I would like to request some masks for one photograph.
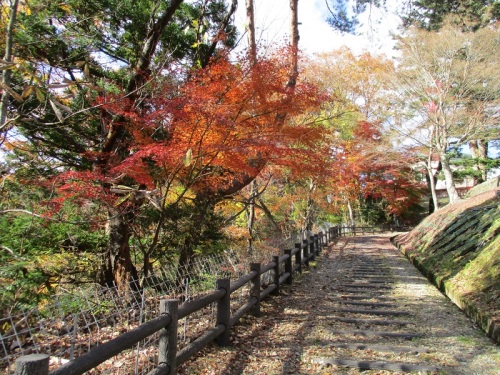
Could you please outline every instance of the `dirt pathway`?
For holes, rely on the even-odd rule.
[[[342,238],[319,257],[316,265],[302,275],[299,282],[282,289],[280,295],[271,297],[262,303],[262,316],[258,318],[251,317],[234,327],[230,347],[224,348],[213,347],[206,350],[198,358],[179,368],[179,374],[323,374],[392,374],[415,373],[479,375],[495,375],[500,373],[500,348],[490,340],[456,307],[423,277],[395,248],[389,241],[389,234]]]

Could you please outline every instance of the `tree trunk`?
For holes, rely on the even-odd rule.
[[[353,210],[351,204],[349,200],[347,201],[347,205],[349,216],[350,225],[353,226],[355,225],[355,222]]]
[[[433,172],[432,159],[432,152],[429,152],[429,154],[426,165],[427,175],[426,173],[426,178],[429,189],[431,193],[431,198],[429,201],[429,214],[433,213],[439,209],[439,202],[436,191],[437,177],[438,172],[443,168],[439,160],[435,172]]]
[[[460,198],[454,182],[452,171],[450,166],[449,161],[445,153],[440,153],[441,164],[443,173],[445,178],[445,182],[450,204],[453,204],[460,200]]]
[[[306,211],[304,217],[304,222],[303,226],[302,231],[312,232],[316,214],[314,201],[313,198],[313,193],[316,188],[316,184],[311,179],[307,196]]]
[[[128,295],[132,291],[137,290],[136,284],[138,281],[137,271],[132,262],[129,241],[131,235],[130,224],[131,218],[129,214],[119,212],[114,209],[110,209],[107,227],[109,237],[108,254],[113,277],[119,292]]]
[[[13,39],[14,25],[15,25],[19,0],[15,0],[10,9],[10,17],[6,32],[5,49],[5,53],[3,59],[6,62],[12,62]],[[0,104],[0,133],[8,130],[6,125],[8,106],[10,96],[7,90],[4,89],[1,97]],[[11,81],[11,69],[7,69],[3,70],[2,79],[2,83],[4,87],[10,87]]]
[[[487,179],[487,169],[485,164],[481,161],[487,158],[488,146],[487,141],[483,140],[476,140],[469,142],[469,147],[472,156],[475,160],[475,169],[480,171],[480,177],[474,179],[474,185],[476,185],[486,181]]]
[[[214,211],[216,202],[210,195],[205,192],[199,192],[194,199],[192,210],[193,214],[191,215],[185,235],[185,237],[180,249],[180,254],[178,266],[178,273],[181,283],[187,277],[189,276],[192,265],[192,262],[196,255],[196,251],[202,240],[208,227],[213,224],[208,218]]]
[[[478,147],[478,152],[479,150],[478,157],[480,159],[487,159],[488,155],[488,141],[484,140],[479,140],[477,141]],[[478,163],[478,167],[481,172],[482,181],[480,182],[485,182],[488,178],[487,173],[488,175],[488,171],[486,165],[479,160]]]
[[[247,247],[247,252],[250,256],[253,252],[253,230],[255,219],[255,198],[257,194],[257,189],[255,180],[251,182],[250,188],[251,190],[247,210],[247,228],[248,232]]]
[[[428,169],[426,175],[426,179],[429,190],[431,194],[429,201],[429,208],[428,213],[431,214],[439,209],[439,203],[436,191],[437,176],[436,175],[432,173],[432,171]]]
[[[257,61],[257,52],[255,34],[254,8],[254,0],[246,0],[246,8],[247,28],[248,38],[249,50],[249,54],[251,61],[252,65],[255,65]]]
[[[291,41],[290,46],[294,49],[292,65],[287,86],[289,88],[295,88],[298,76],[298,44],[300,38],[298,28],[298,0],[290,0],[291,23],[290,25]]]

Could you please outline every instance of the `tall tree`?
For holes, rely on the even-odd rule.
[[[151,95],[152,81],[167,80],[165,68],[179,63],[192,61],[189,66],[203,66],[217,53],[216,46],[234,41],[234,29],[230,23],[235,7],[227,9],[223,1],[202,1],[186,4],[181,0],[166,2],[152,1],[92,1],[67,1],[58,2],[33,1],[19,10],[13,39],[16,46],[16,58],[10,90],[17,93],[21,100],[9,100],[8,111],[16,120],[13,135],[20,134],[37,153],[44,154],[53,160],[51,168],[92,172],[94,180],[99,182],[102,190],[116,195],[114,201],[121,201],[118,205],[109,201],[107,228],[109,237],[107,254],[103,264],[102,282],[116,282],[126,290],[127,282],[137,275],[131,260],[129,242],[136,213],[144,201],[144,197],[136,194],[123,195],[123,189],[116,189],[117,184],[135,190],[135,183],[125,175],[116,177],[112,170],[130,155],[131,136],[123,109],[114,112],[104,105],[110,97],[123,103],[126,112],[133,112],[139,115],[144,109],[144,99]],[[169,78],[179,80],[185,72],[178,72]]]
[[[398,69],[398,79],[394,81],[404,103],[404,110],[400,110],[401,119],[412,119],[414,127],[407,121],[401,121],[400,132],[424,144],[429,149],[429,155],[435,151],[439,156],[451,204],[459,199],[454,180],[448,153],[451,149],[477,139],[498,139],[498,115],[495,110],[498,105],[499,79],[497,66],[500,35],[497,29],[493,27],[481,29],[474,33],[462,31],[449,25],[437,33],[421,30],[411,29],[407,37],[401,38],[400,45],[402,56]]]

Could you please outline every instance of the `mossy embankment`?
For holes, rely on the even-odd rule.
[[[392,241],[420,271],[440,288],[451,300],[468,314],[495,342],[500,343],[500,189],[494,186],[493,189],[468,198],[456,204],[446,206],[428,217],[410,232],[396,236]]]

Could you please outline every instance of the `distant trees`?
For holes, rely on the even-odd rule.
[[[434,152],[439,155],[451,204],[459,199],[450,162],[450,150],[472,142],[493,140],[499,137],[497,107],[500,93],[498,70],[500,34],[496,27],[487,27],[474,32],[464,32],[450,25],[443,28],[438,32],[415,29],[408,30],[407,36],[400,39],[401,56],[394,88],[400,95],[400,105],[397,110],[398,114],[392,119],[399,123],[399,132],[427,149],[429,158]]]
[[[326,179],[325,191],[332,206],[336,211],[345,213],[348,221],[355,223],[355,211],[377,211],[377,215],[365,214],[357,217],[372,223],[379,223],[408,218],[410,210],[417,204],[422,191],[421,184],[411,167],[416,161],[409,149],[396,149],[384,129],[384,124],[391,115],[390,74],[394,68],[392,62],[380,57],[376,57],[366,53],[356,57],[348,48],[330,53],[319,54],[308,66],[305,73],[307,78],[329,92],[333,99],[323,105],[321,114],[325,125],[331,133],[328,140],[329,156],[332,161]]]

